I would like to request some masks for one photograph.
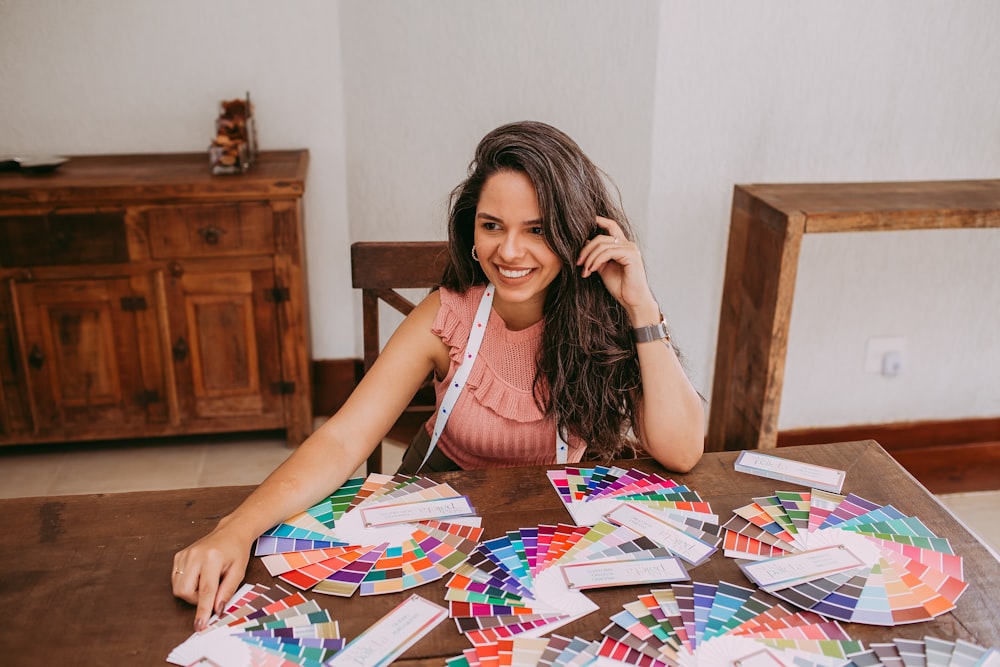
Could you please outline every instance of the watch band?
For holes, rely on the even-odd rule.
[[[661,321],[655,324],[633,329],[633,338],[636,343],[652,342],[658,340],[670,340],[670,335],[661,313]]]

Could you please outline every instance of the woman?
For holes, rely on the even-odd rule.
[[[450,262],[439,290],[433,292],[403,321],[344,406],[208,535],[174,556],[173,594],[197,605],[195,629],[199,631],[235,591],[244,576],[253,540],[268,528],[316,502],[344,483],[388,432],[430,371],[435,374],[438,410],[404,456],[401,471],[535,464],[612,458],[637,448],[669,469],[684,472],[695,466],[703,451],[704,417],[701,399],[688,380],[667,335],[661,312],[648,285],[641,256],[623,212],[615,205],[598,170],[568,136],[545,124],[523,121],[499,127],[481,140],[467,178],[453,193],[449,225]]]

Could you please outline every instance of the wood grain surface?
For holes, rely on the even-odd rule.
[[[163,665],[170,650],[190,635],[194,608],[172,597],[169,583],[173,553],[207,532],[248,494],[250,486],[151,492],[0,500],[0,598],[7,612],[0,638],[2,664]],[[994,601],[994,588],[1000,580],[1000,562],[935,499],[873,441],[781,448],[783,457],[847,470],[844,490],[919,517],[933,532],[950,540],[955,551],[964,558],[968,586],[955,611],[928,622],[892,627],[843,624],[852,636],[867,643],[894,637],[964,639],[986,646],[1000,646],[1000,615]],[[486,539],[513,529],[570,520],[545,476],[543,467],[456,472],[431,475],[468,495],[483,517]],[[709,453],[690,474],[669,476],[701,493],[724,523],[736,507],[776,490],[802,488],[733,471],[736,452]],[[351,640],[412,592],[443,603],[444,580],[403,593],[368,597],[337,598],[306,593],[332,612],[344,636]],[[602,609],[558,630],[558,634],[596,639],[609,616],[650,587],[628,586],[587,592]],[[409,650],[398,664],[439,665],[469,645],[449,619]],[[735,563],[718,553],[690,572],[695,581],[747,583]],[[269,576],[258,558],[252,558],[246,581],[271,585],[279,581]],[[622,461],[622,466],[663,473],[662,468],[652,460]]]

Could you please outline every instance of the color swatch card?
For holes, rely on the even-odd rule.
[[[584,665],[594,665],[597,658],[598,643],[577,637],[568,638],[555,634],[549,637],[530,638],[521,636],[502,639],[495,643],[476,646],[465,650],[462,655],[445,660],[447,667],[535,667],[539,665],[554,667],[566,667]]]
[[[779,491],[773,496],[754,498],[752,503],[734,510],[734,516],[723,525],[724,555],[746,561],[739,565],[749,580],[768,592],[795,605],[838,620],[888,626],[928,620],[954,609],[967,584],[964,580],[962,558],[954,553],[947,539],[938,537],[916,517],[908,516],[891,505],[882,506],[855,495],[841,495],[815,489],[808,491]]]
[[[581,592],[590,588],[640,583],[680,581],[689,579],[684,563],[668,550],[629,527],[601,522],[589,528],[563,524],[523,528],[482,543],[464,564],[458,567],[446,586],[449,614],[474,646],[490,644],[512,636],[539,637],[599,608]]]
[[[606,523],[631,529],[685,561],[688,566],[694,567],[706,561],[717,549],[722,539],[718,516],[712,512],[710,505],[693,491],[655,474],[612,467],[583,468],[568,466],[562,469],[548,471],[547,476],[577,525],[588,526]]]
[[[760,594],[722,581],[712,593],[713,585],[699,584],[650,591],[615,615],[601,640],[593,641],[577,637],[571,639],[555,634],[547,638],[511,637],[492,644],[475,646],[446,661],[447,667],[533,667],[537,665],[605,667],[640,665],[647,667],[804,667],[836,665],[846,667],[995,667],[1000,661],[1000,652],[963,641],[948,641],[932,637],[893,640],[866,647],[851,639],[837,623],[825,621],[812,612],[793,612],[760,598]],[[685,622],[696,630],[693,636],[686,635]]]
[[[418,595],[413,594],[393,609],[352,641],[325,664],[331,667],[383,667],[390,664],[406,650],[440,624],[448,616],[445,608]]]
[[[854,663],[860,667],[941,667],[995,667],[1000,664],[1000,651],[996,648],[987,648],[962,640],[951,641],[925,635],[924,639],[907,639],[897,638],[890,641],[870,644],[866,653],[854,656]]]
[[[850,664],[852,655],[865,651],[860,641],[853,640],[839,624],[812,612],[793,611],[773,602],[758,591],[726,582],[712,583],[695,582],[651,590],[623,608],[602,631],[603,637],[596,652],[607,664],[695,667],[791,667],[834,667]]]
[[[564,468],[548,471],[547,476],[576,525],[592,525],[603,520],[606,514],[623,503],[661,511],[677,521],[686,522],[693,526],[707,526],[701,529],[712,532],[712,526],[718,526],[719,517],[712,513],[711,507],[694,491],[668,478],[634,469],[602,466],[591,468],[568,466]]]
[[[418,476],[373,474],[365,478],[353,478],[323,501],[274,527],[258,538],[255,551],[271,574],[298,588],[331,595],[348,596],[359,590],[362,596],[402,591],[439,579],[465,561],[476,547],[482,534],[481,521],[467,498],[448,485]]]
[[[246,584],[238,590],[220,615],[213,617],[205,630],[194,634],[170,653],[167,661],[179,665],[200,665],[216,667],[242,667],[252,665],[279,667],[298,665],[320,667],[344,647],[345,640],[340,637],[338,623],[314,601],[308,600],[300,593],[291,593],[279,587]]]
[[[773,455],[763,454],[756,451],[744,450],[738,456],[734,465],[736,471],[776,480],[793,483],[834,493],[840,493],[847,474],[842,470],[801,462]]]

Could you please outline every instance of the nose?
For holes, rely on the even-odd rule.
[[[498,255],[502,260],[509,261],[522,256],[523,248],[523,240],[520,234],[514,231],[510,231],[504,235],[498,250]]]

